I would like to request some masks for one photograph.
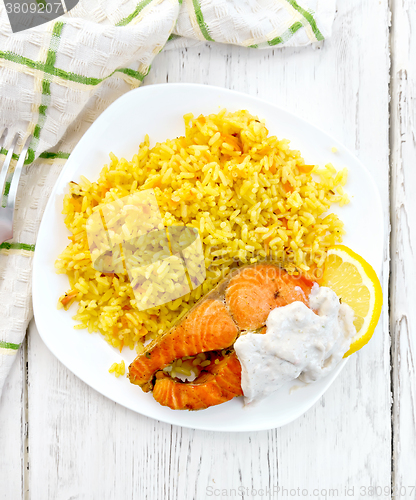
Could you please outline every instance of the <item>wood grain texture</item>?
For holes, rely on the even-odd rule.
[[[414,333],[416,326],[416,313],[415,309],[416,291],[415,283],[416,269],[416,198],[414,192],[416,184],[416,66],[416,7],[413,1],[398,0],[393,3],[392,32],[392,49],[396,55],[392,63],[391,108],[391,188],[392,192],[391,213],[392,240],[391,285],[391,299],[392,370],[393,388],[393,485],[396,492],[406,492],[409,498],[416,498],[416,490],[410,495],[410,486],[415,485],[416,452],[416,341]]]
[[[392,476],[389,316],[387,306],[371,343],[351,359],[343,372],[323,398],[304,416],[283,428],[265,432],[230,434],[196,431],[164,424],[131,412],[106,399],[81,382],[50,354],[32,325],[28,342],[28,365],[29,473],[11,493],[27,490],[26,498],[44,500],[145,498],[158,499],[251,498],[255,489],[258,498],[325,498],[325,493],[337,489],[337,498],[345,498],[345,488],[354,488],[353,498],[370,498],[360,494],[360,487],[375,486],[390,487]],[[389,214],[389,8],[387,0],[353,0],[339,3],[333,35],[320,49],[309,48],[262,51],[213,45],[160,53],[145,84],[168,82],[193,82],[221,86],[256,95],[296,113],[327,131],[357,154],[372,173],[380,191],[385,212],[386,246],[384,250],[383,285],[386,307],[388,303],[389,258],[388,238]],[[24,452],[20,456],[7,435],[22,436],[7,412],[6,434],[0,428],[0,439],[8,439],[6,447],[13,455],[13,471],[17,460],[24,461]],[[394,412],[410,430],[412,403],[410,380],[406,379],[407,386],[402,386],[405,408]],[[410,480],[410,470],[396,452],[395,477]],[[5,393],[16,415],[22,412],[23,404],[9,390]],[[400,328],[412,321],[410,295],[405,320],[399,323]],[[14,365],[15,377],[23,373],[23,366]],[[409,368],[401,361],[403,375]],[[0,466],[0,481],[6,476]],[[384,495],[371,498],[389,498]]]
[[[27,433],[26,398],[26,344],[25,341],[16,356],[16,358],[4,387],[0,401],[0,500],[18,499],[23,497],[24,483],[24,478],[26,470],[26,455],[25,450]]]

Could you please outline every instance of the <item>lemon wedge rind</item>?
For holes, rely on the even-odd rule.
[[[336,278],[336,272],[332,269],[330,264],[326,264],[323,276],[322,285],[332,288],[342,300],[350,306],[359,320],[360,326],[352,340],[350,347],[344,357],[347,357],[363,347],[371,338],[380,317],[383,300],[382,289],[377,274],[368,262],[349,248],[343,245],[338,245],[329,249],[327,253],[327,263],[330,255],[335,255],[341,259],[344,268],[349,265],[354,267],[361,278],[361,282],[357,282],[349,287],[348,284],[349,276],[342,277],[342,272],[337,283]],[[356,312],[362,312],[363,308],[368,310],[364,317]]]

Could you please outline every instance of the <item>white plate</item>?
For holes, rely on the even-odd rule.
[[[76,310],[76,305],[68,312],[56,308],[58,298],[68,287],[67,276],[55,274],[54,261],[67,244],[68,233],[61,214],[64,194],[68,192],[68,181],[79,179],[81,174],[92,180],[96,180],[111,151],[128,159],[134,155],[145,134],[149,134],[152,144],[185,134],[182,116],[191,111],[194,115],[213,113],[224,107],[230,110],[246,109],[264,119],[271,134],[290,139],[292,148],[300,149],[307,163],[324,164],[332,161],[338,169],[345,166],[350,170],[346,188],[352,197],[351,203],[343,208],[335,207],[333,211],[339,213],[345,223],[347,233],[344,242],[370,262],[377,271],[381,270],[383,242],[382,204],[376,187],[365,167],[341,144],[307,122],[262,100],[226,89],[192,84],[164,84],[150,86],[131,91],[117,100],[93,124],[74,149],[53,190],[41,224],[34,259],[33,286],[33,298],[36,323],[42,339],[55,356],[76,375],[93,388],[114,401],[141,414],[169,423],[197,429],[224,431],[249,431],[275,428],[290,422],[306,412],[326,391],[345,365],[345,360],[325,379],[290,393],[290,387],[302,385],[295,382],[288,385],[255,408],[245,409],[241,397],[227,403],[198,412],[176,411],[160,406],[151,395],[144,393],[125,378],[116,379],[108,370],[112,363],[124,359],[127,366],[134,357],[134,352],[125,348],[121,354],[105,342],[100,334],[89,334],[84,330],[75,330],[72,316]],[[339,149],[336,155],[330,151],[333,145]]]

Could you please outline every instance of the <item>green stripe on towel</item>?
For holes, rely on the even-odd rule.
[[[1,244],[0,245],[0,250],[4,249],[5,250],[19,250],[34,251],[35,249],[35,245],[33,245],[22,243],[15,243],[5,242]]]
[[[205,21],[203,15],[199,1],[200,0],[192,0],[194,8],[197,21],[200,29],[205,39],[209,41],[215,41],[210,35],[208,30],[208,26]]]
[[[60,151],[56,152],[44,152],[39,155],[39,158],[48,159],[68,159],[71,153],[67,153]],[[7,155],[8,150],[7,150],[3,148],[1,149],[0,150],[0,154],[5,155]],[[12,158],[17,161],[19,157],[20,156],[14,153],[13,153]],[[29,163],[27,159],[24,164]],[[6,190],[7,188],[7,182],[6,184]]]
[[[282,43],[286,43],[297,31],[303,27],[302,23],[300,22],[296,22],[285,32],[280,36],[268,41],[268,45],[271,46],[275,46]]]
[[[123,73],[136,79],[140,81],[144,81],[143,80],[146,75],[135,70],[128,68],[123,68],[116,71]]]
[[[301,14],[310,25],[317,40],[320,41],[325,39],[319,30],[316,24],[316,22],[311,12],[304,9],[300,6],[299,6],[295,0],[287,0],[290,5]]]
[[[130,75],[141,81],[147,75],[127,68],[121,68],[115,70],[107,76],[102,78],[87,77],[82,75],[71,73],[55,67],[48,67],[42,63],[33,61],[29,59],[10,52],[6,52],[0,51],[0,58],[24,65],[66,80],[87,85],[97,85],[115,74],[115,73],[120,72],[124,73],[127,71],[134,71]]]
[[[61,151],[57,152],[44,152],[39,155],[39,158],[48,159],[68,159],[70,155],[70,153],[66,153]]]
[[[138,16],[138,15],[144,7],[151,3],[152,0],[142,0],[137,6],[133,13],[128,16],[120,21],[116,24],[117,27],[121,26],[125,26],[131,22],[134,18]]]
[[[2,348],[14,350],[18,350],[20,346],[20,344],[9,343],[4,341],[1,341],[0,339],[0,348]]]
[[[27,162],[30,163],[34,160],[35,155],[35,151],[39,143],[41,131],[46,121],[46,112],[51,101],[51,94],[50,90],[51,76],[53,72],[56,60],[56,53],[58,49],[62,32],[64,26],[63,22],[59,21],[54,24],[49,47],[44,68],[44,73],[42,83],[42,101],[38,108],[38,120],[34,130],[33,136],[28,154]]]
[[[0,150],[0,154],[3,155],[7,155],[8,152],[9,151],[4,148],[1,148]],[[15,153],[12,154],[12,159],[17,160],[18,160],[19,157],[20,156]]]

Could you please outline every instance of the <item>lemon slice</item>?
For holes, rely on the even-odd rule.
[[[352,340],[350,348],[344,357],[346,357],[360,349],[370,340],[380,317],[383,299],[381,286],[375,270],[359,255],[346,246],[340,245],[332,247],[328,251],[321,285],[331,288],[341,300],[352,308],[355,314],[354,323],[357,333]]]

